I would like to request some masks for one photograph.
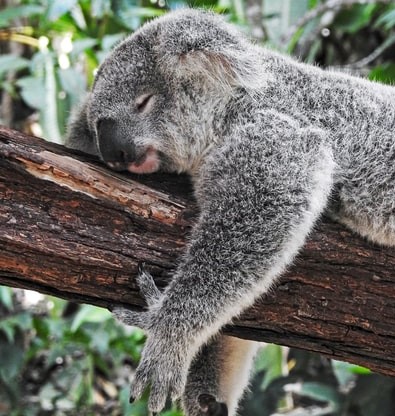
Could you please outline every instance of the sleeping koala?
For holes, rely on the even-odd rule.
[[[218,334],[221,328],[248,307],[269,288],[298,252],[319,216],[326,209],[338,220],[378,244],[395,245],[395,89],[339,73],[325,72],[251,43],[218,16],[205,12],[187,9],[168,14],[145,25],[115,48],[99,69],[92,91],[70,124],[66,145],[100,156],[109,167],[141,174],[162,171],[190,174],[201,213],[192,231],[187,250],[168,287],[160,294],[148,272],[141,270],[138,280],[149,305],[147,312],[139,313],[117,308],[114,313],[122,322],[143,327],[148,337],[131,391],[132,397],[139,398],[147,385],[151,387],[148,409],[159,413],[168,397],[181,400],[185,413],[190,416],[235,414],[238,402],[247,383],[256,343]]]

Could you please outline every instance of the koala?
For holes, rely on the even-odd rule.
[[[221,330],[272,286],[276,279],[289,266],[323,211],[376,244],[395,246],[395,88],[311,66],[252,43],[219,16],[209,12],[186,9],[173,12],[149,22],[117,46],[99,68],[92,90],[69,124],[66,145],[97,155],[112,169],[140,174],[156,172],[185,172],[191,176],[200,214],[191,232],[187,248],[168,286],[161,293],[156,287],[150,274],[141,268],[137,280],[148,305],[147,310],[139,313],[119,308],[114,310],[115,316],[125,323],[144,328],[147,339],[131,390],[131,397],[137,399],[150,385],[149,410],[160,413],[168,397],[180,401],[187,416],[236,415],[239,400],[247,385],[256,343],[222,335]]]

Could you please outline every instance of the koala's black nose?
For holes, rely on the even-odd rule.
[[[136,157],[136,151],[135,146],[132,141],[128,140],[128,133],[116,120],[109,118],[98,120],[97,127],[98,143],[100,154],[103,160],[108,163],[113,164],[115,168],[126,169],[128,163],[130,163],[134,161]]]

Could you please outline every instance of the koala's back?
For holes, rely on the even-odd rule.
[[[347,77],[343,80],[348,88],[348,94],[340,94],[340,103],[329,110],[333,113],[338,112],[343,115],[343,120],[332,120],[329,127],[334,139],[335,158],[338,168],[335,179],[334,202],[330,209],[333,216],[364,236],[377,243],[387,245],[395,245],[395,88]]]
[[[335,183],[329,211],[331,215],[359,233],[380,244],[395,245],[395,87],[386,86],[347,75],[322,70],[267,51],[262,58],[265,72],[271,74],[274,81],[269,80],[263,101],[264,105],[299,121],[301,125],[313,126],[325,130],[331,144],[336,165]]]

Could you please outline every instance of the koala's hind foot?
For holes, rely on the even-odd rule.
[[[201,394],[198,399],[199,406],[203,416],[228,416],[228,412],[227,405],[222,402],[218,402],[213,395],[209,394]]]
[[[247,385],[253,359],[258,346],[255,342],[243,340],[228,336],[222,335],[213,338],[202,348],[193,360],[189,370],[186,386],[181,401],[186,416],[234,416],[240,399]]]

